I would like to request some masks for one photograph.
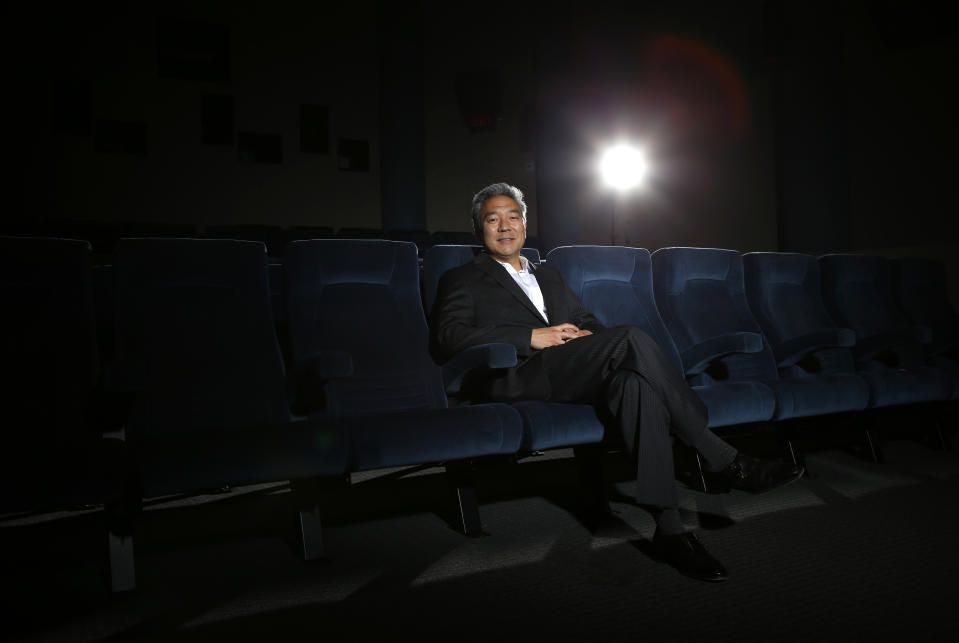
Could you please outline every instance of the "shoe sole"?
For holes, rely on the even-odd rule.
[[[715,583],[724,582],[728,580],[728,576],[718,577],[706,577],[688,573],[681,571],[677,569],[680,574],[685,577],[705,582]]]

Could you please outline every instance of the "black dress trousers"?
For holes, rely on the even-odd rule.
[[[706,431],[708,410],[673,364],[647,334],[633,326],[621,326],[604,330],[540,351],[516,369],[544,369],[550,390],[545,401],[593,404],[617,428],[624,445],[636,457],[637,471],[636,499],[638,503],[673,509],[678,503],[670,435],[670,430],[688,445],[695,445]]]

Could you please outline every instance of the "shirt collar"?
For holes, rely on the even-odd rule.
[[[519,256],[522,270],[518,271],[509,263],[500,261],[493,256],[494,260],[501,264],[510,274],[516,273],[518,274],[525,271],[531,273],[533,269],[532,265],[525,256],[521,255]]]

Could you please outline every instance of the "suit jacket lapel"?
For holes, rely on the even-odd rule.
[[[546,325],[549,325],[526,294],[515,281],[509,273],[494,259],[484,252],[478,256],[475,260],[477,266],[488,274],[533,314]],[[544,290],[544,302],[545,300],[545,292]]]
[[[550,323],[554,325],[568,321],[565,317],[567,314],[565,306],[565,294],[562,289],[562,283],[548,276],[546,272],[538,269],[533,271],[543,295],[546,311],[550,318]]]

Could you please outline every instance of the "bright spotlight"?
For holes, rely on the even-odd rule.
[[[641,184],[644,178],[647,169],[645,157],[641,151],[627,144],[619,144],[604,152],[600,164],[600,172],[603,179],[608,185],[620,191],[626,191]]]

